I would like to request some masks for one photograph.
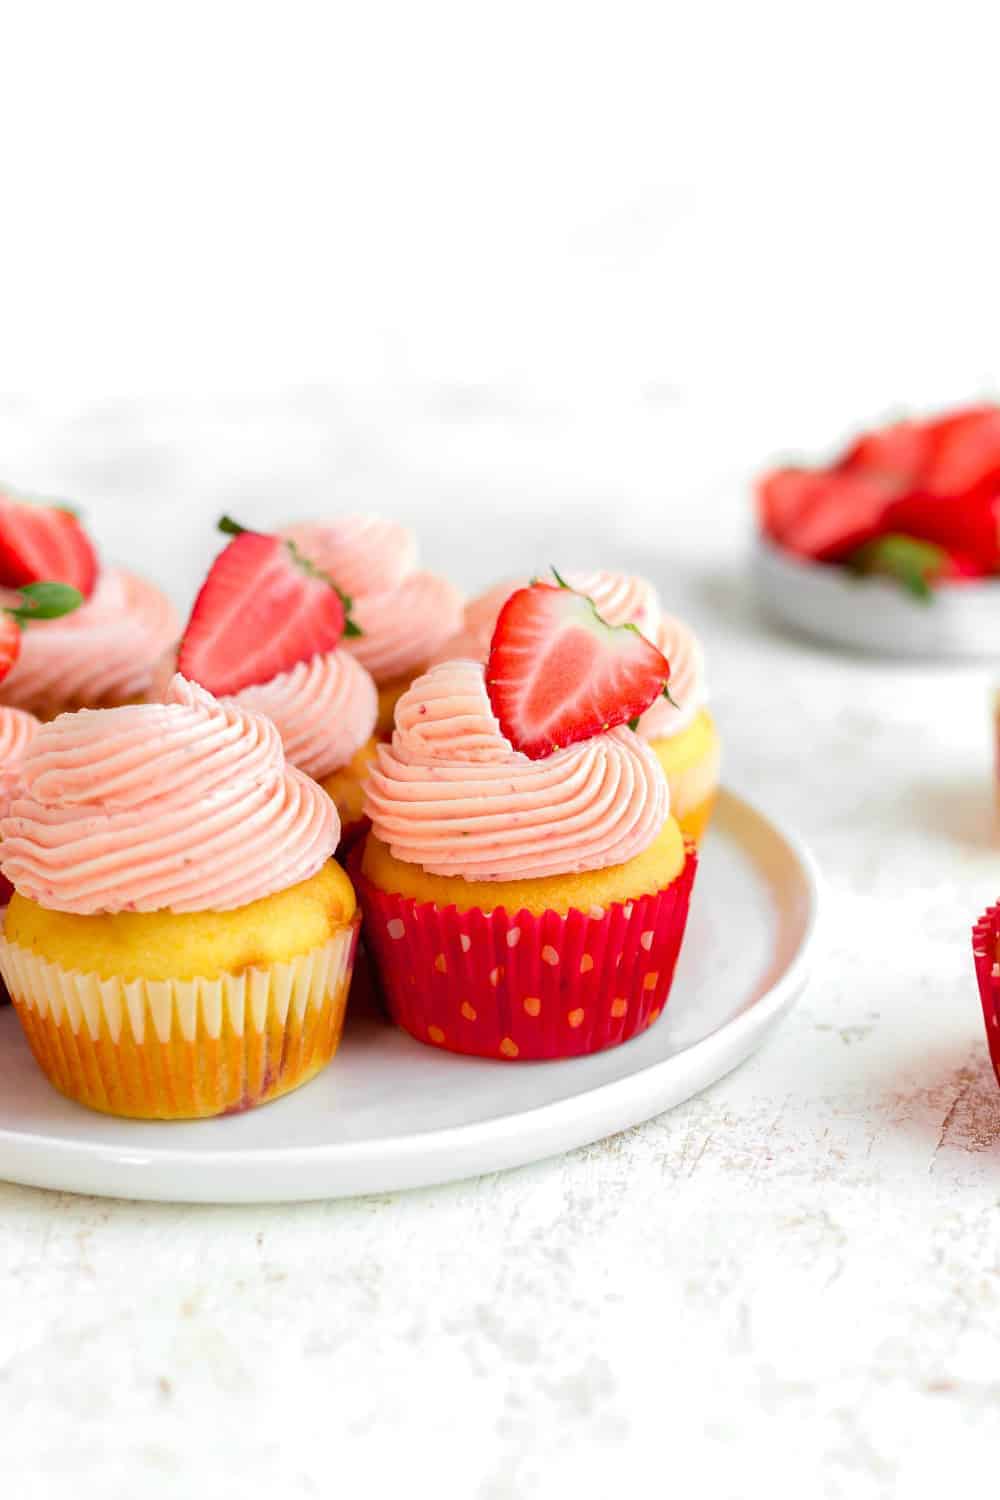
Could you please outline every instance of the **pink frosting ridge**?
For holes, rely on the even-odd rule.
[[[417,569],[417,545],[412,533],[397,522],[371,515],[345,515],[324,523],[300,523],[282,531],[312,561],[325,571],[353,600],[352,614],[363,635],[343,642],[378,682],[387,682],[423,667],[462,623],[463,596],[457,588],[440,575]]]
[[[264,683],[242,689],[231,699],[243,708],[266,715],[278,727],[288,761],[311,776],[320,780],[347,763],[374,733],[378,710],[377,688],[371,676],[352,655],[339,648],[300,663]]]
[[[635,623],[644,634],[652,637],[660,618],[660,608],[655,589],[646,579],[637,576],[602,570],[574,571],[563,575],[569,587],[591,598],[602,617],[611,625]],[[449,659],[466,658],[486,662],[500,610],[513,592],[528,585],[531,579],[503,581],[469,601],[465,607],[462,627],[436,651],[430,660],[435,664]]]
[[[481,663],[453,660],[436,666],[415,682],[399,701],[391,746],[381,746],[366,785],[366,809],[376,836],[388,845],[395,856],[435,874],[487,881],[557,875],[604,868],[633,858],[657,837],[669,813],[669,792],[661,767],[647,745],[628,729],[616,729],[534,761],[514,749],[502,733],[490,706]]]
[[[0,774],[12,773],[19,765],[25,754],[28,746],[41,727],[39,720],[31,713],[16,708],[4,706],[0,708]]]
[[[170,600],[153,584],[124,570],[109,568],[102,571],[92,596],[76,611],[62,618],[31,623],[23,629],[20,656],[0,688],[0,702],[45,714],[62,705],[118,703],[142,697],[150,688],[157,662],[179,636],[180,622]]]
[[[30,744],[0,821],[0,867],[17,890],[46,908],[80,914],[122,911],[223,911],[239,907],[309,878],[332,854],[339,840],[339,819],[333,802],[312,779],[286,764],[279,733],[269,719],[224,702],[177,675],[163,703],[66,714],[41,727]]]
[[[651,637],[658,648],[669,661],[671,670],[669,688],[676,707],[664,697],[658,697],[640,718],[638,733],[649,741],[674,736],[690,725],[706,701],[704,657],[700,643],[691,630],[684,622],[674,616],[662,616]]]

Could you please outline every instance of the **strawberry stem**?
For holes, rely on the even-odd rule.
[[[21,602],[19,606],[4,609],[6,613],[23,625],[35,620],[53,619],[67,615],[77,609],[84,600],[79,590],[68,584],[52,581],[41,581],[26,585],[19,590]]]
[[[673,699],[669,689],[669,683],[665,683],[662,690],[662,694],[674,709],[680,709],[680,705]]]
[[[219,520],[217,524],[217,529],[221,532],[225,534],[234,536],[244,534],[248,529],[243,526],[234,520],[227,515],[223,515]]]
[[[550,565],[551,571],[557,582],[560,588],[570,590],[570,586],[562,576],[554,565]]]
[[[296,564],[309,575],[324,582],[336,592],[343,606],[345,616],[344,637],[355,638],[362,636],[362,630],[351,617],[350,612],[353,606],[353,599],[343,591],[331,576],[312,562],[291,539],[286,539],[286,544]]]

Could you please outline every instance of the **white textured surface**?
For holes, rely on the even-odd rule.
[[[753,1062],[698,1100],[606,1144],[506,1176],[409,1196],[285,1210],[155,1209],[0,1188],[0,1472],[10,1500],[329,1495],[355,1475],[354,1492],[491,1500],[684,1492],[882,1500],[984,1487],[1000,1434],[1000,1099],[988,1067],[969,960],[968,927],[1000,885],[991,800],[986,672],[852,660],[782,638],[758,621],[742,585],[748,473],[776,448],[819,445],[891,405],[950,401],[997,385],[995,44],[987,6],[846,5],[828,10],[767,0],[758,6],[507,7],[493,34],[470,7],[286,7],[272,36],[259,8],[176,7],[154,35],[145,9],[67,8],[68,32],[31,6],[5,41],[4,138],[13,142],[2,240],[4,388],[28,393],[0,401],[1,466],[12,479],[80,497],[109,553],[145,561],[187,601],[223,506],[252,522],[360,500],[419,520],[429,561],[454,567],[469,586],[544,561],[642,565],[703,628],[732,780],[798,825],[823,863],[831,891],[826,963],[789,1021]],[[114,392],[189,387],[206,398],[146,400]],[[312,34],[324,10],[337,13],[333,36]]]

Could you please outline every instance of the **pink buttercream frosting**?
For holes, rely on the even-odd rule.
[[[363,635],[345,639],[343,644],[381,684],[423,668],[444,642],[460,628],[464,598],[456,587],[439,575],[417,569],[417,549],[414,535],[400,524],[377,516],[345,515],[325,523],[300,523],[282,532],[353,599],[352,615]]]
[[[31,623],[24,628],[18,661],[0,686],[0,702],[46,715],[63,706],[115,704],[142,697],[149,691],[157,662],[179,635],[179,619],[170,601],[155,585],[126,571],[109,567],[102,572],[92,596],[76,611],[62,618]]]
[[[0,867],[17,890],[46,908],[80,914],[122,911],[222,911],[240,907],[309,878],[331,856],[340,838],[339,818],[332,801],[311,778],[287,765],[277,729],[266,717],[217,700],[198,686],[176,676],[163,703],[65,714],[40,728],[28,748],[0,821]]]
[[[658,697],[640,718],[638,732],[647,740],[668,738],[679,733],[690,725],[705,703],[706,697],[704,658],[700,643],[687,625],[676,617],[662,616],[651,638],[669,662],[671,670],[669,688],[676,707],[664,697]]]
[[[611,625],[634,623],[645,634],[652,637],[660,617],[660,610],[655,588],[642,577],[607,571],[571,571],[563,575],[570,587],[592,599],[599,613]],[[463,658],[485,662],[489,654],[492,637],[500,611],[513,592],[528,585],[531,580],[526,578],[498,583],[466,604],[461,628],[429,658],[434,663]]]
[[[41,727],[39,720],[29,712],[11,707],[0,707],[0,775],[15,770],[23,758],[28,746]]]
[[[669,792],[661,767],[648,746],[626,727],[613,730],[534,761],[515,750],[500,729],[487,696],[482,665],[468,660],[441,663],[416,681],[398,702],[392,745],[381,747],[366,786],[366,809],[376,834],[399,859],[419,865],[430,873],[484,881],[557,875],[604,868],[633,858],[657,837],[669,812]]]
[[[23,710],[5,706],[0,708],[0,805],[15,782],[28,747],[41,727],[40,721],[33,715]],[[6,904],[10,893],[9,886],[0,875],[0,903]]]
[[[267,715],[279,730],[287,759],[296,767],[319,780],[346,764],[374,733],[378,710],[377,688],[371,676],[353,656],[339,648],[331,652],[319,654],[264,683],[242,689],[232,699],[243,708]]]

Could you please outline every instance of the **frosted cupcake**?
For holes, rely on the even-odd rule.
[[[101,566],[93,545],[76,516],[59,506],[30,502],[5,490],[0,493],[0,585],[9,589],[41,580],[53,580],[75,586],[84,598],[79,608],[62,618],[33,620],[24,627],[19,658],[0,687],[0,704],[18,707],[44,719],[74,708],[112,706],[141,700],[150,689],[158,661],[178,636],[178,618],[169,600],[155,585],[126,570]]]
[[[398,702],[392,745],[381,745],[365,791],[372,830],[356,863],[367,941],[390,1012],[417,1039],[455,1051],[505,1059],[552,1058],[592,1052],[627,1040],[657,1019],[668,996],[684,930],[697,856],[670,813],[669,789],[657,756],[626,724],[662,687],[669,669],[662,656],[636,633],[596,664],[578,638],[593,627],[581,614],[559,648],[561,663],[544,650],[542,675],[519,700],[528,713],[552,726],[542,738],[502,728],[494,706],[505,694],[493,674],[506,624],[519,597],[559,591],[540,585],[514,596],[498,624],[489,671],[469,660],[439,664],[414,683]],[[619,689],[627,654],[636,665],[640,692]],[[563,609],[563,602],[543,598],[541,608]]]
[[[278,732],[266,718],[214,698],[177,676],[164,703],[63,715],[41,728],[29,744],[0,822],[0,864],[14,888],[0,940],[0,968],[35,1058],[53,1085],[69,1097],[102,1112],[142,1118],[194,1118],[241,1110],[277,1097],[311,1079],[333,1057],[341,1031],[358,926],[351,882],[330,857],[340,837],[337,810],[314,782],[286,764]]]
[[[704,657],[700,643],[686,623],[663,612],[654,587],[642,577],[603,571],[566,573],[566,581],[573,589],[590,597],[601,616],[611,625],[634,624],[671,661],[670,700],[661,697],[639,720],[638,733],[650,743],[665,770],[670,788],[672,811],[685,835],[700,841],[710,821],[720,779],[721,747],[714,721],[708,709]],[[466,604],[462,629],[440,648],[436,661],[463,656],[485,663],[498,615],[507,598],[519,584],[510,582],[497,585]]]
[[[346,646],[358,633],[351,616],[352,601],[334,580],[310,563],[285,538],[249,531],[225,517],[219,525],[234,538],[216,559],[197,598],[179,648],[159,680],[159,697],[175,663],[185,676],[242,707],[268,716],[278,728],[288,761],[320,783],[337,806],[346,847],[364,826],[361,785],[374,754],[378,696],[374,680]]]
[[[378,733],[383,736],[391,732],[395,704],[404,691],[462,625],[463,595],[448,579],[417,567],[417,546],[414,534],[396,522],[372,515],[345,515],[320,523],[303,523],[288,528],[283,534],[295,542],[302,553],[333,578],[352,600],[352,613],[360,634],[344,643],[377,682],[379,698]]]

